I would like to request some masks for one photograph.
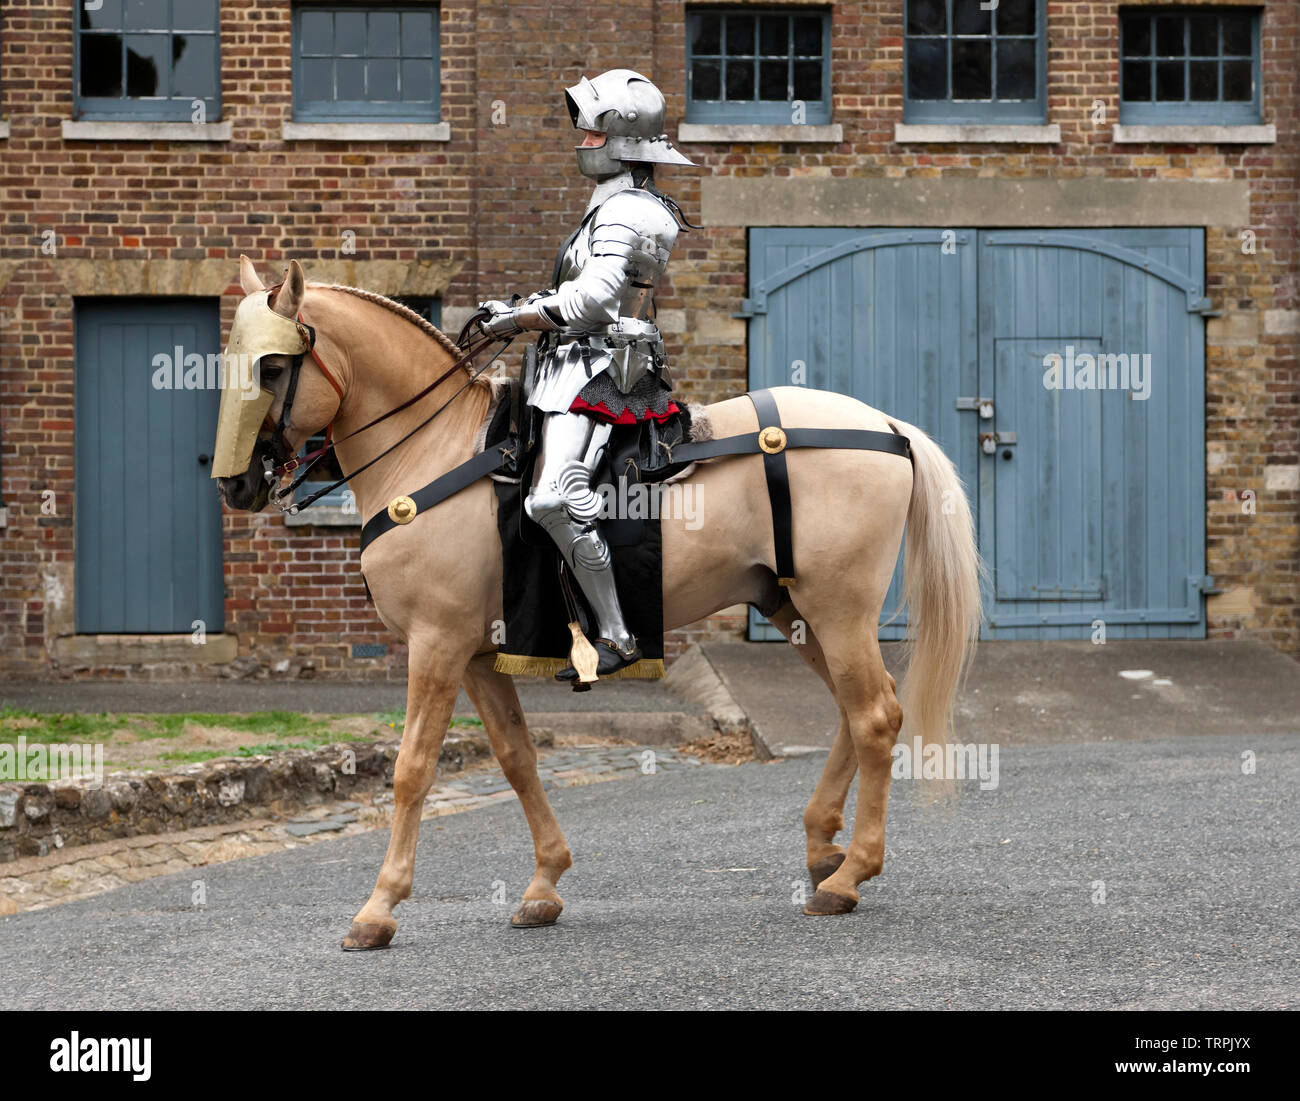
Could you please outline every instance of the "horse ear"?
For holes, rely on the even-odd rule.
[[[305,273],[297,260],[291,260],[282,285],[275,297],[274,310],[283,316],[293,319],[297,317],[305,294]]]
[[[243,291],[247,296],[265,290],[265,286],[256,271],[254,264],[245,254],[240,255],[240,280]]]

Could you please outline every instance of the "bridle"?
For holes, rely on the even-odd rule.
[[[309,354],[342,403],[344,391],[334,374],[326,366],[316,349],[316,329],[304,321],[300,310],[295,320],[308,347],[291,358],[289,381],[278,422],[271,430],[269,453],[262,458],[265,479],[273,486],[287,474],[302,471],[287,487],[271,489],[270,500],[284,512],[293,516],[312,505],[385,457],[430,423],[464,392],[492,364],[492,358],[472,372],[462,386],[431,414],[398,440],[356,470],[299,501],[293,501],[294,494],[307,481],[312,469],[341,443],[350,440],[420,401],[463,368],[468,368],[485,348],[499,343],[503,352],[514,338],[502,341],[490,338],[476,344],[431,383],[410,398],[358,428],[340,440],[334,440],[332,421],[326,428],[325,445],[297,458],[287,436],[288,425],[305,355]],[[479,309],[466,321],[457,339],[457,347],[463,347],[477,321],[491,313]],[[271,287],[267,305],[273,303],[282,283]]]

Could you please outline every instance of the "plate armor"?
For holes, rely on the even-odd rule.
[[[557,267],[556,291],[536,298],[536,302],[561,317],[564,326],[548,338],[540,351],[538,379],[528,402],[546,412],[566,412],[593,377],[606,371],[621,394],[627,394],[648,375],[663,377],[665,362],[662,337],[653,319],[653,295],[666,267],[678,230],[678,223],[666,205],[649,192],[635,187],[629,171],[598,187],[583,223],[561,254]]]
[[[517,305],[496,301],[481,304],[491,315],[480,324],[487,334],[503,338],[525,330],[540,330],[538,373],[527,402],[543,413],[540,450],[525,510],[552,537],[597,617],[595,641],[602,675],[636,662],[641,652],[625,623],[615,588],[610,551],[595,525],[602,501],[590,484],[613,425],[675,413],[661,336],[654,319],[653,297],[680,229],[674,206],[653,187],[653,164],[691,164],[663,135],[664,97],[649,80],[629,70],[612,70],[565,90],[572,125],[588,134],[576,151],[581,173],[597,181],[583,220],[561,248],[553,273],[553,289],[536,293]],[[576,679],[573,669],[560,673],[561,679]]]

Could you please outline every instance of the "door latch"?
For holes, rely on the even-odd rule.
[[[994,455],[999,446],[1012,446],[1017,444],[1017,435],[1015,431],[1006,431],[1004,432],[988,432],[980,433],[980,443],[983,454]]]
[[[969,397],[958,397],[955,401],[955,408],[960,411],[977,411],[981,419],[988,420],[992,419],[994,415],[994,400],[989,398]]]

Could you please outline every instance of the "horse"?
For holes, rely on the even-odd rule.
[[[773,389],[783,426],[894,431],[910,439],[911,458],[870,450],[806,449],[787,451],[793,540],[800,562],[797,580],[781,589],[774,569],[774,530],[761,454],[703,460],[685,473],[699,506],[690,517],[662,517],[662,625],[669,631],[739,604],[781,608],[770,618],[831,692],[841,713],[835,741],[803,815],[807,867],[814,891],[803,911],[808,915],[847,915],[859,902],[859,886],[882,871],[893,750],[904,722],[928,746],[947,742],[957,688],[973,653],[981,619],[981,565],[966,494],[952,462],[923,431],[844,395],[793,386]],[[493,626],[502,619],[502,553],[492,480],[483,478],[369,544],[359,561],[378,616],[408,646],[407,716],[393,778],[394,814],[387,851],[372,894],[357,914],[342,945],[347,950],[386,948],[397,930],[394,908],[410,895],[421,814],[461,685],[482,719],[495,758],[520,800],[535,846],[535,872],[510,923],[525,928],[554,924],[563,908],[557,881],[572,864],[571,852],[537,773],[537,755],[511,676],[494,670]],[[260,510],[269,498],[263,460],[286,445],[294,451],[331,425],[342,470],[360,471],[350,480],[358,512],[365,519],[474,456],[500,383],[456,367],[460,350],[453,340],[407,308],[371,291],[309,282],[295,259],[267,302],[278,315],[312,326],[314,356],[265,355],[259,376],[272,404],[258,430],[247,470],[218,479],[221,496],[231,509]],[[908,608],[908,664],[901,693],[882,661],[876,629],[906,529],[904,595]],[[715,438],[757,431],[755,407],[743,394],[696,410]],[[836,842],[850,785],[860,772],[854,827],[847,847]],[[391,411],[450,369],[429,395],[350,440],[348,434]],[[240,281],[246,296],[268,291],[249,258],[240,257]],[[440,416],[370,467],[366,465],[422,422],[433,405],[443,406]],[[281,419],[291,375],[297,375],[289,416]]]

